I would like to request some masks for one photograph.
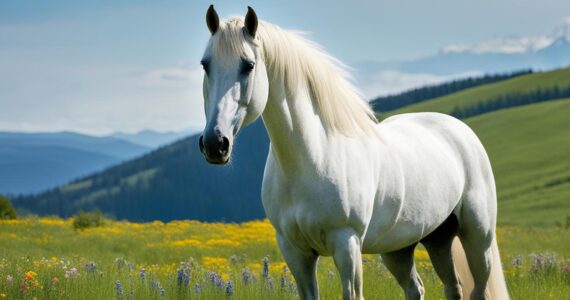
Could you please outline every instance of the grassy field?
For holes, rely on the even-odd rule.
[[[570,215],[570,98],[546,103],[524,106],[490,113],[465,120],[480,138],[490,157],[496,180],[499,204],[499,220],[501,224],[548,225],[565,224]]]
[[[43,218],[0,222],[0,299],[225,299],[296,299],[295,286],[275,243],[273,230],[267,220],[236,224],[202,223],[190,221],[164,223],[158,222],[140,224],[134,223],[107,221],[103,227],[74,231],[70,220]],[[544,228],[501,227],[498,231],[499,243],[508,284],[513,299],[568,299],[570,295],[570,275],[568,271],[570,252],[570,229]],[[403,294],[377,255],[366,255],[364,259],[365,293],[366,299],[403,299]],[[319,265],[321,299],[340,299],[339,278],[330,258],[322,258]],[[426,299],[443,299],[442,287],[432,270],[427,253],[419,248],[416,252],[416,261],[427,291]]]
[[[514,93],[523,93],[532,92],[539,88],[547,89],[557,86],[562,87],[566,87],[570,86],[570,68],[565,68],[547,72],[530,74],[499,82],[485,85],[455,93],[398,109],[385,114],[381,114],[381,118],[385,118],[392,115],[410,112],[438,112],[450,114],[456,106],[462,107],[476,104],[480,101],[485,100],[499,96]]]

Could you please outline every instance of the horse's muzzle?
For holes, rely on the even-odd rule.
[[[228,137],[221,135],[216,135],[210,138],[206,138],[202,135],[199,139],[199,146],[200,150],[203,154],[208,162],[212,164],[219,164],[223,165],[229,162],[231,145]]]

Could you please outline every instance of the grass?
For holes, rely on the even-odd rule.
[[[556,101],[519,107],[486,114],[466,120],[480,138],[490,157],[496,179],[499,207],[499,219],[501,224],[536,225],[563,225],[570,216],[570,100],[566,99]]]
[[[385,118],[392,115],[411,112],[438,112],[450,114],[456,106],[463,107],[476,104],[480,101],[485,100],[499,96],[514,93],[523,93],[535,91],[538,88],[566,87],[570,86],[570,67],[553,71],[540,73],[535,73],[506,80],[469,89],[448,95],[398,109],[385,114],[381,114],[381,118]]]
[[[275,243],[273,229],[267,221],[257,221],[239,224],[203,223],[192,221],[137,223],[107,221],[105,226],[79,231],[72,230],[72,221],[53,218],[0,221],[0,299],[172,299],[296,299],[295,286]],[[570,294],[570,275],[567,270],[570,254],[570,230],[557,228],[500,227],[498,235],[505,272],[513,299],[566,299]],[[364,294],[367,299],[403,299],[402,292],[376,255],[364,255]],[[330,258],[322,258],[318,264],[321,299],[339,299],[341,290],[338,275]],[[432,269],[426,252],[419,248],[416,252],[416,262],[426,288],[426,299],[443,299],[442,287]],[[232,286],[232,296],[226,295],[229,280]],[[267,261],[267,273],[264,277],[264,262]]]

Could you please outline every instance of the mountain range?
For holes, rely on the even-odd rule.
[[[486,74],[502,73],[513,70],[532,69],[536,71],[543,71],[570,66],[570,20],[548,35],[541,37],[498,38],[468,46],[460,46],[454,45],[442,48],[437,54],[411,60],[385,62],[371,61],[360,62],[353,65],[356,80],[365,95],[371,98],[392,94],[397,94],[406,90],[426,85],[438,84],[447,81]]]
[[[170,143],[196,132],[195,128],[177,132],[160,132],[148,130],[132,134],[118,133],[100,137],[70,132],[42,133],[0,132],[0,194],[31,194],[41,192],[69,182],[74,179],[106,168],[134,158],[166,144]]]

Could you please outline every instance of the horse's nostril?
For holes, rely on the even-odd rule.
[[[200,136],[199,141],[199,147],[201,152],[204,153],[204,149],[203,136]]]
[[[224,156],[228,154],[230,143],[228,138],[224,136],[222,139],[222,143],[220,149],[220,154],[224,155]]]

